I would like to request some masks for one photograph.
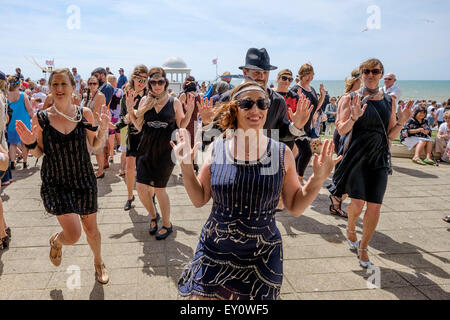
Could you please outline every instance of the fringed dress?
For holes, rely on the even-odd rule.
[[[226,139],[216,139],[213,146],[212,163],[210,168],[213,205],[211,214],[203,228],[193,261],[187,266],[178,283],[179,292],[182,296],[197,295],[222,299],[265,300],[274,300],[279,297],[283,274],[282,263],[283,256],[281,235],[276,225],[275,212],[281,192],[284,175],[284,153],[286,145],[270,139],[266,152],[259,160],[252,163],[241,163],[232,157]]]
[[[70,133],[64,134],[57,130],[50,124],[46,110],[37,112],[38,121],[43,130],[42,135],[43,139],[44,155],[41,171],[41,177],[42,181],[41,190],[41,195],[45,209],[49,214],[60,215],[70,213],[75,213],[81,215],[85,215],[96,213],[98,208],[97,199],[97,181],[91,161],[87,145],[86,134],[86,130],[95,130],[86,121],[84,117]],[[77,106],[77,112],[82,113],[82,108]]]

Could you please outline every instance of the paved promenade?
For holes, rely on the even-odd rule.
[[[77,246],[64,247],[61,267],[54,267],[49,260],[49,236],[60,229],[55,217],[46,214],[40,196],[40,167],[34,167],[34,158],[30,159],[31,167],[24,171],[20,163],[13,173],[15,182],[2,190],[3,207],[7,221],[12,230],[12,239],[9,250],[0,252],[0,299],[182,299],[177,292],[177,282],[185,264],[192,258],[202,226],[209,215],[211,204],[199,209],[193,207],[178,176],[179,168],[175,169],[168,190],[171,201],[174,233],[165,241],[158,241],[148,234],[149,219],[137,196],[132,211],[122,211],[127,195],[124,179],[117,176],[119,158],[117,155],[112,169],[107,169],[105,179],[99,181],[99,208],[98,220],[101,233],[103,258],[110,273],[110,283],[105,286],[95,283],[93,257],[83,233]],[[284,277],[281,299],[450,299],[450,225],[442,221],[443,216],[450,214],[450,166],[442,164],[438,167],[414,165],[409,159],[393,158],[394,174],[390,178],[378,228],[369,248],[371,261],[378,267],[381,289],[368,289],[368,283],[376,283],[376,272],[369,274],[359,266],[355,253],[349,250],[346,240],[346,220],[330,215],[327,190],[323,188],[317,199],[301,218],[295,218],[284,212],[278,214],[277,223],[283,237],[284,253]],[[77,272],[73,268],[80,270],[80,288],[71,290],[66,286]],[[360,218],[357,230],[360,239],[362,222]],[[312,171],[310,166],[306,176]]]

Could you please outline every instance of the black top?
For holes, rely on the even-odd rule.
[[[47,111],[45,110],[37,112],[37,117],[42,128],[43,147],[44,156],[41,171],[41,177],[42,181],[41,190],[41,195],[45,209],[49,213],[57,215],[69,213],[76,213],[81,215],[85,215],[97,212],[97,183],[87,146],[86,135],[86,129],[91,130],[95,130],[86,121],[84,117],[70,133],[64,134],[59,131],[52,126],[49,121]],[[82,113],[82,107],[77,107],[79,113]]]
[[[301,85],[296,84],[289,90],[297,94],[297,93],[300,88],[302,92],[306,97],[306,98],[310,100],[311,103],[314,107],[307,122],[304,127],[304,130],[308,136],[311,136],[311,123],[315,113],[318,107],[319,100],[316,92],[314,88],[312,87],[311,86],[311,91],[309,91],[300,86]]]

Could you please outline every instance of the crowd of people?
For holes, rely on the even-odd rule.
[[[200,86],[193,76],[186,77],[179,95],[170,90],[165,70],[159,67],[148,69],[144,64],[135,66],[128,80],[122,67],[117,78],[108,67],[95,68],[85,82],[74,68],[53,70],[47,83],[43,78],[36,84],[23,76],[20,69],[8,77],[0,71],[0,172],[3,177],[2,186],[13,182],[12,173],[22,160],[22,169],[27,170],[29,157],[43,158],[41,168],[41,196],[46,211],[56,216],[62,230],[50,236],[50,260],[56,267],[61,264],[63,247],[77,243],[83,228],[94,257],[94,266],[97,282],[107,284],[110,277],[101,255],[101,235],[97,223],[97,183],[104,177],[117,152],[121,154],[119,176],[124,176],[128,194],[123,210],[130,210],[135,200],[134,187],[149,216],[149,235],[164,241],[173,231],[170,200],[166,188],[176,163],[180,164],[184,186],[193,205],[198,208],[213,200],[211,213],[202,230],[194,257],[181,275],[178,285],[179,293],[192,299],[277,299],[280,294],[283,272],[281,235],[275,224],[276,213],[284,209],[298,218],[316,198],[324,182],[334,170],[330,186],[330,212],[347,220],[347,239],[350,249],[355,250],[360,266],[371,267],[368,248],[378,222],[391,168],[390,151],[391,142],[398,138],[411,149],[415,148],[414,163],[433,164],[433,144],[442,161],[450,161],[450,112],[447,104],[403,102],[394,74],[386,73],[380,59],[370,59],[361,63],[345,81],[345,91],[341,97],[330,97],[322,83],[317,91],[310,85],[315,75],[313,66],[309,62],[301,65],[296,75],[287,68],[277,73],[276,86],[268,87],[270,70],[275,70],[265,49],[250,48],[241,67],[244,80],[234,88],[229,71],[223,73],[219,81],[209,86],[204,81]],[[5,221],[0,201],[0,249],[8,248],[12,231]],[[324,132],[333,139],[324,141],[319,154],[312,152],[312,142]],[[361,238],[359,242],[356,235],[356,222],[365,207]],[[207,154],[203,162],[197,162],[199,148]],[[312,174],[305,179],[305,171],[312,159]],[[431,140],[433,126],[438,126],[436,141]],[[348,196],[350,203],[345,212],[341,205]],[[96,155],[96,172],[90,156]],[[384,76],[385,87],[379,88],[379,83]],[[427,158],[421,160],[422,150]]]

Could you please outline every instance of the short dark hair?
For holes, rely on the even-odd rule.
[[[91,72],[91,75],[94,75],[96,73],[104,74],[106,77],[106,73],[107,74],[105,69],[103,67],[99,67],[95,69]]]

